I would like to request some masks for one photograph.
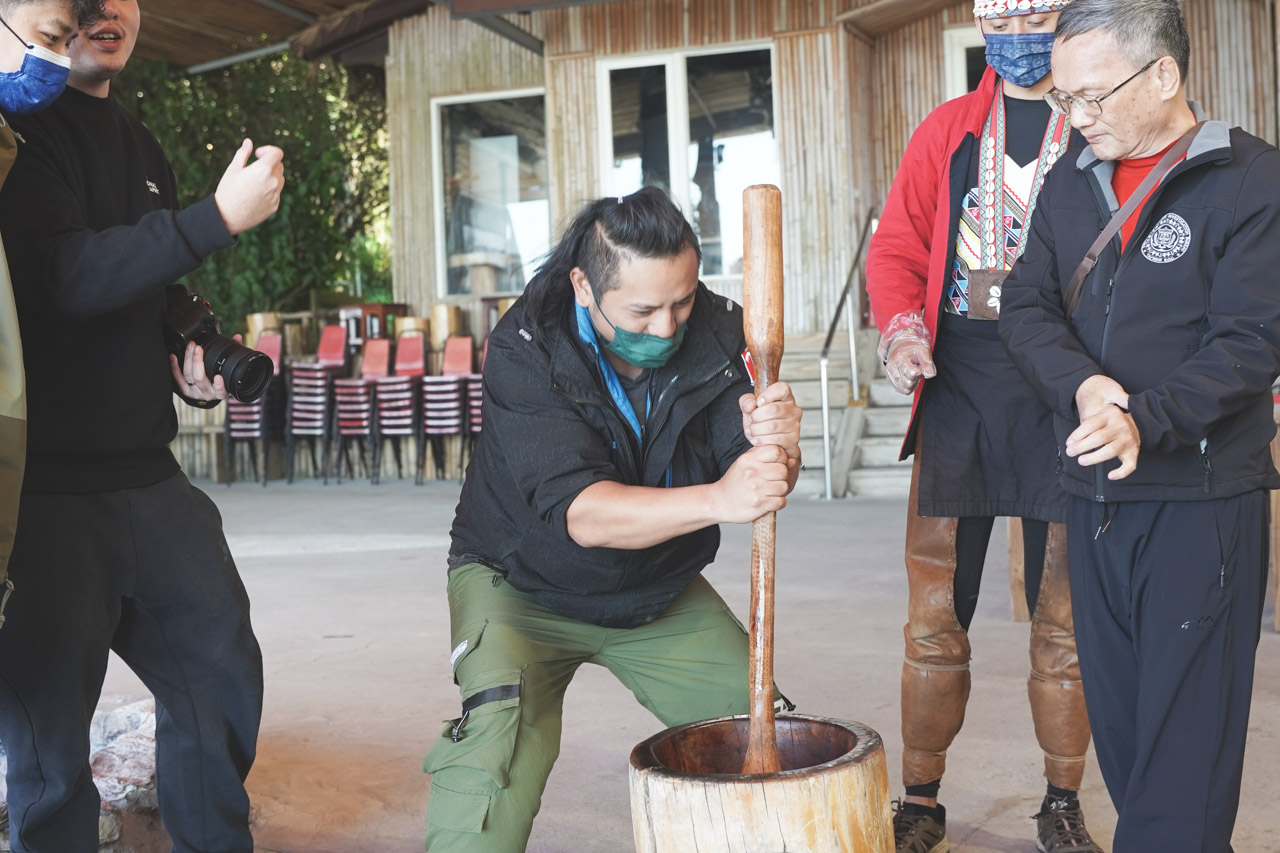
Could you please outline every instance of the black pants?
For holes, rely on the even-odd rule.
[[[956,565],[954,587],[954,598],[957,618],[962,627],[968,632],[977,606],[980,585],[995,517],[964,517],[959,519],[956,534]],[[1024,591],[1028,612],[1034,614],[1043,570],[1048,529],[1048,523],[1031,519],[1022,519],[1025,582]]]
[[[1073,497],[1068,521],[1072,600],[1083,682],[1100,768],[1119,816],[1112,853],[1225,853],[1229,849],[1239,798],[1255,661],[1266,582],[1268,546],[1268,494],[1257,492],[1232,498],[1191,502],[1101,504]]]
[[[90,853],[97,851],[99,798],[89,767],[89,723],[99,697],[111,648],[127,663],[155,695],[157,708],[157,784],[161,817],[178,853],[252,853],[253,844],[248,827],[249,802],[243,784],[254,757],[262,704],[262,658],[249,624],[249,603],[221,530],[221,518],[213,502],[180,474],[150,487],[89,495],[24,495],[10,571],[16,588],[0,638],[0,739],[8,752],[8,795],[12,849],[20,853]]]

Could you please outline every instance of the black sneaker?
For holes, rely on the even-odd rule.
[[[1102,849],[1090,838],[1078,801],[1071,801],[1058,797],[1046,796],[1039,813],[1033,816],[1037,821],[1037,850],[1041,853],[1103,853]]]
[[[895,846],[895,853],[947,853],[950,849],[945,833],[945,807],[937,806],[938,819],[934,817],[926,807],[917,807],[896,799],[893,803],[893,823]]]

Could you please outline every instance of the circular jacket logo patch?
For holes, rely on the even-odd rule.
[[[1192,237],[1190,226],[1182,217],[1174,213],[1168,213],[1159,222],[1143,243],[1142,253],[1145,258],[1154,263],[1170,263],[1182,257],[1189,249]]]

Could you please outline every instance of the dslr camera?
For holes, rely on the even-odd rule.
[[[191,293],[182,285],[171,285],[167,292],[167,306],[162,318],[166,347],[182,362],[188,342],[193,342],[203,348],[206,374],[210,378],[221,374],[230,395],[242,402],[254,402],[264,394],[274,373],[274,364],[267,355],[249,348],[221,334],[219,323],[210,306],[199,294]]]

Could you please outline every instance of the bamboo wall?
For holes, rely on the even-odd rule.
[[[591,53],[552,57],[547,62],[548,91],[547,98],[547,127],[549,150],[549,179],[551,183],[551,207],[553,234],[559,234],[572,216],[584,203],[598,196],[602,184],[599,173],[598,130],[599,121],[596,106],[596,57]]]
[[[855,6],[852,0],[671,0],[617,0],[608,4],[544,11],[548,55],[588,52],[608,56],[685,47],[706,46],[773,38],[775,34],[834,27],[838,14]]]
[[[441,7],[399,22],[391,29],[388,82],[396,298],[426,313],[438,299],[430,100],[434,97],[545,86],[553,232],[557,233],[581,203],[601,193],[596,76],[598,59],[636,53],[728,45],[736,42],[771,40],[775,51],[776,130],[782,159],[785,222],[784,249],[788,279],[787,330],[825,332],[867,209],[881,205],[913,130],[944,98],[943,33],[949,27],[972,26],[972,2],[965,0],[873,39],[839,23],[840,14],[876,0],[618,0],[600,5],[547,10],[511,19],[546,41],[545,59],[464,21],[453,21]],[[1276,0],[1187,0],[1186,14],[1194,39],[1189,91],[1214,116],[1274,140],[1277,134]]]
[[[1276,92],[1276,41],[1272,21],[1275,5],[1273,0],[1187,0],[1184,13],[1191,36],[1192,63],[1187,83],[1188,95],[1201,103],[1210,118],[1225,121],[1276,143],[1277,139]]]
[[[1186,0],[1184,11],[1192,40],[1192,61],[1187,86],[1189,96],[1200,102],[1211,118],[1223,120],[1275,142],[1277,138],[1277,101],[1276,40],[1280,34],[1272,23],[1275,0]],[[874,75],[877,132],[875,136],[877,197],[883,200],[911,134],[928,113],[944,100],[943,29],[953,26],[973,26],[972,3],[964,0],[946,11],[925,17],[910,25],[876,39]]]
[[[851,260],[858,215],[871,197],[855,190],[855,171],[870,172],[865,146],[854,156],[852,103],[855,77],[849,71],[854,59],[853,41],[835,17],[852,6],[854,0],[622,0],[597,6],[547,10],[512,19],[546,40],[545,61],[467,22],[452,22],[442,8],[399,22],[391,28],[388,67],[389,124],[391,129],[393,256],[396,298],[424,312],[438,299],[436,225],[430,99],[441,96],[545,85],[553,231],[557,234],[582,203],[600,194],[596,76],[598,59],[634,53],[724,45],[745,41],[774,40],[778,73],[774,83],[777,134],[783,166],[784,202],[787,213],[784,253],[788,276],[787,325],[794,331],[824,330]],[[858,60],[869,68],[869,50],[863,45]],[[870,88],[861,86],[865,108]]]
[[[535,87],[544,85],[544,62],[537,55],[469,22],[452,22],[448,10],[436,6],[425,14],[402,20],[392,27],[386,67],[390,148],[393,276],[396,301],[408,303],[424,316],[438,299],[433,137],[430,103],[436,97]]]
[[[945,100],[944,31],[949,26],[973,26],[972,2],[962,0],[949,10],[924,17],[907,26],[879,37],[875,43],[875,59],[873,63],[874,110],[875,198],[882,204],[911,134],[927,115]]]
[[[785,323],[788,331],[825,331],[845,280],[855,241],[853,157],[848,106],[851,101],[846,40],[834,29],[779,36],[775,41],[774,99],[777,106],[776,130],[781,154],[784,225]]]

